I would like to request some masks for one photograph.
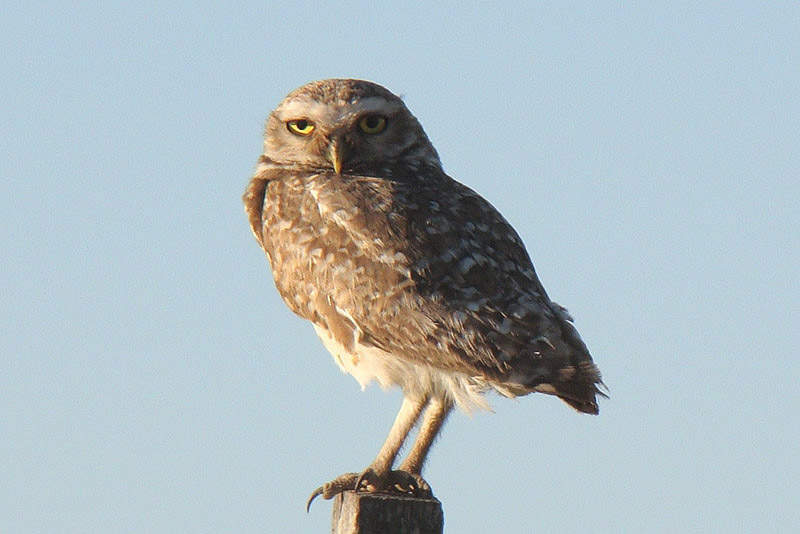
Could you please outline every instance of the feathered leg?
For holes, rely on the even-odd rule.
[[[433,398],[430,401],[423,417],[422,423],[417,437],[408,455],[401,465],[399,469],[416,475],[421,475],[422,468],[425,461],[435,439],[445,422],[453,407],[452,402],[439,398]]]

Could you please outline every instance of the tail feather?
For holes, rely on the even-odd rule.
[[[599,407],[597,401],[597,396],[608,398],[607,394],[602,390],[608,390],[603,382],[598,368],[592,362],[582,362],[568,381],[560,382],[553,384],[556,396],[580,412],[595,415],[599,414]]]

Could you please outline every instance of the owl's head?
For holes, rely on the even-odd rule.
[[[368,81],[348,79],[328,79],[310,83],[291,92],[269,116],[266,127],[264,153],[273,164],[316,172],[357,173],[403,163],[416,167],[423,165],[441,166],[439,157],[416,118],[410,112],[401,99],[383,87]]]

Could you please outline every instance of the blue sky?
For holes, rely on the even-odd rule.
[[[248,4],[139,3],[133,7],[106,3],[5,5],[0,12],[0,240],[0,532],[327,532],[331,504],[319,500],[307,516],[304,500],[316,485],[372,461],[400,405],[400,392],[360,387],[337,368],[308,325],[288,312],[274,289],[266,260],[251,235],[239,200],[260,152],[263,120],[286,93],[307,81],[328,77],[371,78],[403,96],[440,152],[446,171],[490,199],[519,231],[552,298],[569,308],[611,391],[598,417],[580,416],[553,398],[534,395],[515,401],[492,397],[495,413],[452,416],[433,451],[425,476],[444,503],[447,532],[612,532],[793,531],[800,521],[799,388],[800,274],[800,9],[793,3],[649,3],[644,7],[603,2],[505,7],[474,3],[371,5],[366,3]]]

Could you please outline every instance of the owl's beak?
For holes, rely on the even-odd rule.
[[[331,163],[336,174],[341,174],[342,164],[345,158],[345,145],[344,140],[339,137],[335,137],[331,139],[328,149],[328,158]]]

